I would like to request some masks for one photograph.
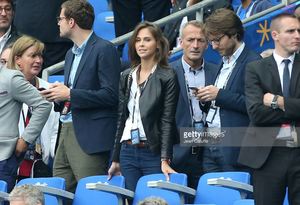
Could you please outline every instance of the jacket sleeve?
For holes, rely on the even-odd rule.
[[[26,104],[30,107],[32,107],[32,116],[28,125],[22,134],[22,136],[26,142],[32,143],[40,134],[49,116],[51,110],[52,104],[48,102],[44,99],[42,97],[37,90],[37,89],[27,82],[21,73],[16,73],[13,77],[11,82],[12,94],[15,99]]]
[[[164,85],[164,89],[163,87],[164,93],[164,97],[163,99],[161,120],[160,125],[161,123],[161,158],[167,158],[171,159],[172,157],[172,153],[174,141],[176,140],[176,132],[175,117],[179,92],[178,82],[177,77],[174,71],[172,69],[172,72],[166,83]]]
[[[261,80],[262,80],[257,71],[256,72],[256,67],[260,69],[264,69],[260,66],[263,66],[256,63],[249,63],[246,69],[245,91],[246,95],[246,102],[247,108],[249,115],[250,120],[255,124],[257,125],[280,124],[284,122],[284,113],[282,110],[278,109],[275,110],[271,108],[264,105],[263,100],[263,99],[265,92],[261,86]]]
[[[245,69],[240,69],[240,73],[238,75],[235,80],[239,81],[238,82],[235,86],[240,86],[234,90],[224,89],[220,89],[217,95],[216,100],[216,106],[218,106],[224,109],[232,110],[233,111],[242,113],[247,114],[247,112],[245,100],[244,87]],[[238,78],[243,78],[241,79],[236,79]]]
[[[247,114],[247,112],[245,102],[245,95],[240,93],[235,93],[229,90],[224,89],[220,89],[216,98],[216,106],[222,107],[222,108],[231,110],[242,113]],[[242,86],[244,86],[243,84]]]
[[[124,130],[126,119],[127,105],[128,99],[125,97],[127,96],[126,93],[127,81],[128,75],[121,73],[121,76],[119,84],[119,99],[118,114],[117,133],[116,131],[115,141],[112,158],[112,161],[117,162],[119,162],[119,160],[121,145],[120,141]]]

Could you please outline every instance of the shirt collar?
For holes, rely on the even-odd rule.
[[[278,66],[281,64],[284,59],[288,59],[290,60],[292,65],[293,65],[295,56],[295,53],[294,53],[290,56],[288,58],[284,58],[276,53],[275,49],[273,52],[273,56]]]
[[[202,71],[204,67],[204,58],[202,61],[202,65],[200,67],[193,69],[191,69],[191,66],[185,61],[183,57],[182,58],[182,64],[185,72],[193,72],[194,74]]]
[[[226,56],[225,58],[225,55],[222,59],[224,64],[235,64],[236,60],[238,59],[245,47],[245,43],[243,41],[242,43],[239,47],[233,54],[234,55],[232,55],[228,57]]]
[[[84,42],[79,46],[78,46],[75,44],[73,45],[72,50],[73,54],[76,55],[81,55],[83,52],[85,48],[87,43],[91,36],[93,32],[91,32]]]
[[[5,40],[3,39],[8,39],[10,36],[11,30],[11,26],[10,26],[6,33],[1,37],[0,36],[0,41]]]

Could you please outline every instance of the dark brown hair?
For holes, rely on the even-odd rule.
[[[73,18],[78,26],[82,29],[86,29],[88,30],[92,29],[93,24],[95,17],[94,10],[91,4],[85,0],[68,0],[62,4],[61,8],[64,8],[64,14],[67,20],[68,19]]]
[[[136,39],[138,34],[141,29],[147,28],[153,36],[157,43],[158,47],[157,51],[155,55],[155,59],[160,67],[168,67],[168,61],[169,45],[168,40],[164,37],[162,32],[160,28],[155,24],[145,21],[140,23],[135,27],[135,28],[131,37],[129,40],[128,46],[129,52],[129,57],[131,62],[131,66],[134,67],[138,66],[141,62],[141,60],[136,51],[135,47]]]
[[[237,40],[240,41],[243,39],[244,35],[244,30],[243,25],[239,17],[231,10],[223,8],[215,10],[207,19],[206,18],[204,29],[206,36],[224,34],[230,37],[234,35],[237,35]]]

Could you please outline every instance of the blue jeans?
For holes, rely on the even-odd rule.
[[[161,162],[160,155],[152,152],[149,147],[139,148],[133,145],[126,144],[122,144],[120,154],[120,163],[122,175],[125,177],[126,188],[130,190],[135,191],[136,185],[140,177],[151,174],[160,173],[161,173]]]
[[[20,163],[23,158],[23,155],[19,157],[16,157],[14,153],[11,157],[5,160],[0,161],[0,180],[2,180],[6,181],[8,186],[7,189],[8,193],[12,190],[15,184],[17,177],[17,171]]]

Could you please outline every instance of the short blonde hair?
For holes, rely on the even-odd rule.
[[[148,197],[142,201],[139,202],[138,205],[168,205],[168,204],[164,199],[157,197]]]
[[[36,47],[37,51],[36,52],[40,54],[42,54],[44,50],[44,43],[35,38],[30,36],[25,35],[21,37],[13,44],[11,51],[8,62],[8,68],[13,69],[19,69],[17,64],[16,63],[16,57],[21,57],[26,51],[28,49],[33,46]]]
[[[45,204],[44,200],[44,196],[43,192],[33,185],[25,184],[26,185],[16,186],[9,195],[9,200],[10,202],[15,201],[22,201],[26,204],[24,205],[43,205]]]

